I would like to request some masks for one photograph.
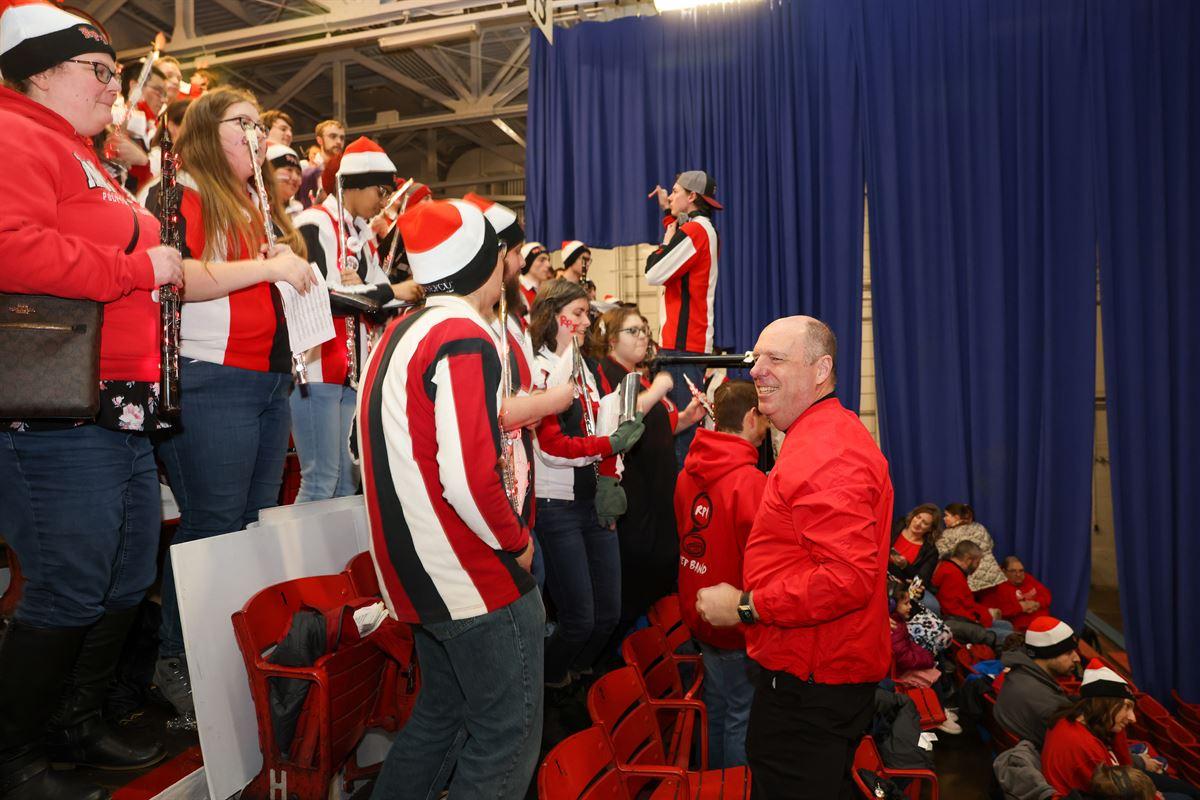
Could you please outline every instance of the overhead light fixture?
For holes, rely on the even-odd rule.
[[[381,36],[378,41],[378,45],[382,51],[396,50],[435,44],[457,40],[478,38],[480,30],[479,23],[470,23],[430,28],[426,30],[411,32],[404,32],[386,36]]]
[[[660,13],[668,11],[687,10],[705,6],[734,5],[754,3],[761,0],[654,0],[655,9]]]

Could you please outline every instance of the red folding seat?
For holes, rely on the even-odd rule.
[[[683,655],[674,653],[662,632],[655,625],[630,633],[622,643],[621,650],[624,661],[629,665],[635,667],[641,677],[648,697],[658,700],[692,698],[698,696],[703,682],[703,663],[699,655]],[[691,664],[695,672],[690,686],[685,689],[679,667],[683,664]]]
[[[633,666],[625,666],[605,674],[594,683],[588,693],[587,704],[592,721],[607,733],[621,763],[639,763],[643,760],[638,754],[652,745],[645,740],[652,734],[663,755],[652,762],[687,768],[691,762],[693,739],[698,736],[700,744],[699,769],[706,770],[708,765],[707,716],[704,704],[697,700],[652,700],[647,696]]]
[[[681,614],[679,595],[672,594],[658,600],[648,611],[648,618],[651,624],[659,628],[666,638],[669,649],[673,652],[677,651],[680,646],[692,640],[692,635]]]
[[[914,800],[921,800],[925,785],[930,787],[929,800],[938,800],[939,790],[937,778],[934,772],[930,770],[902,769],[889,769],[884,764],[872,737],[866,735],[861,742],[855,754],[852,770],[852,776],[863,797],[874,799],[876,796],[866,784],[858,771],[862,769],[868,770],[879,777],[896,781],[909,781],[905,794]]]

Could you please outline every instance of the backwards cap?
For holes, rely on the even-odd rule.
[[[1,0],[0,7],[0,71],[6,80],[17,82],[83,54],[103,53],[115,58],[115,52],[106,33],[90,21],[49,3],[38,0]]]

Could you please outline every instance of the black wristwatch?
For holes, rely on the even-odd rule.
[[[737,606],[738,615],[742,623],[749,624],[754,624],[756,621],[751,603],[749,592],[743,592],[740,598],[738,608]]]

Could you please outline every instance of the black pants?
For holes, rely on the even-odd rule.
[[[873,716],[875,684],[822,684],[805,682],[789,674],[762,670],[759,674],[747,732],[747,758],[752,776],[752,800],[830,800],[855,797],[850,771],[854,753]]]

